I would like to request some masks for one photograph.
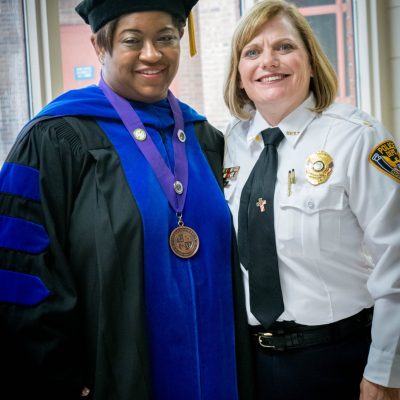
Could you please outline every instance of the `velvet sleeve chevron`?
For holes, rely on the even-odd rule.
[[[49,244],[48,235],[41,221],[23,215],[17,210],[22,208],[26,212],[28,208],[37,209],[40,202],[39,179],[39,170],[30,166],[8,162],[3,165],[0,177],[0,187],[2,202],[5,208],[0,217],[0,248],[8,253],[21,253],[35,255],[45,252]],[[20,271],[18,267],[14,270],[7,268],[8,261],[3,261],[5,269],[0,269],[0,301],[21,305],[30,306],[36,305],[48,297],[50,293],[41,278],[36,275]]]
[[[79,326],[76,307],[76,291],[68,263],[68,223],[84,162],[79,141],[71,128],[64,119],[59,118],[37,123],[28,133],[18,139],[1,170],[0,180],[0,365],[11,376],[13,370],[23,377],[23,370],[32,371],[40,364],[36,374],[47,377],[48,390],[58,385],[61,390],[64,381],[77,389],[80,385],[79,344],[76,340]],[[73,364],[70,377],[57,377],[57,359]],[[41,354],[47,354],[48,360],[40,360]],[[64,316],[58,319],[53,316],[59,314]],[[67,393],[71,388],[64,387]]]

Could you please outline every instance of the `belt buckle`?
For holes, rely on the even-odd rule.
[[[277,347],[274,345],[270,345],[264,344],[262,339],[264,338],[268,339],[268,338],[273,336],[273,334],[269,332],[258,333],[258,341],[260,346],[264,348],[276,349],[275,348]]]

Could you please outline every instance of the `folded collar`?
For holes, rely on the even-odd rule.
[[[294,147],[301,136],[311,122],[317,114],[309,109],[315,107],[315,102],[314,95],[310,94],[308,98],[304,102],[281,121],[278,125],[289,143]],[[254,142],[262,142],[260,132],[271,127],[258,111],[256,111],[255,115],[250,125],[247,135],[247,143],[249,146]]]

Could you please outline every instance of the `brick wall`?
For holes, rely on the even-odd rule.
[[[200,0],[195,9],[196,13],[196,31],[198,54],[192,59],[188,56],[187,45],[187,40],[182,39],[182,58],[178,75],[179,87],[178,94],[181,100],[186,102],[192,106],[199,112],[204,114],[212,124],[223,131],[230,118],[229,113],[223,102],[223,86],[230,47],[230,39],[239,16],[239,0]]]
[[[223,87],[230,49],[230,42],[233,31],[239,18],[239,1],[235,0],[201,0],[198,5],[201,30],[200,34],[201,42],[202,77],[204,104],[204,112],[208,119],[219,129],[224,129],[230,118],[229,113],[223,101]]]

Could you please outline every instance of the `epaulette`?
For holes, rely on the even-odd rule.
[[[374,128],[375,124],[375,118],[351,105],[335,103],[322,113],[322,115],[327,116],[361,126],[365,126],[367,127]]]
[[[251,119],[249,120],[244,121],[236,117],[234,117],[228,124],[224,132],[223,133],[225,137],[229,137],[233,130],[238,124],[243,123],[250,124]]]

